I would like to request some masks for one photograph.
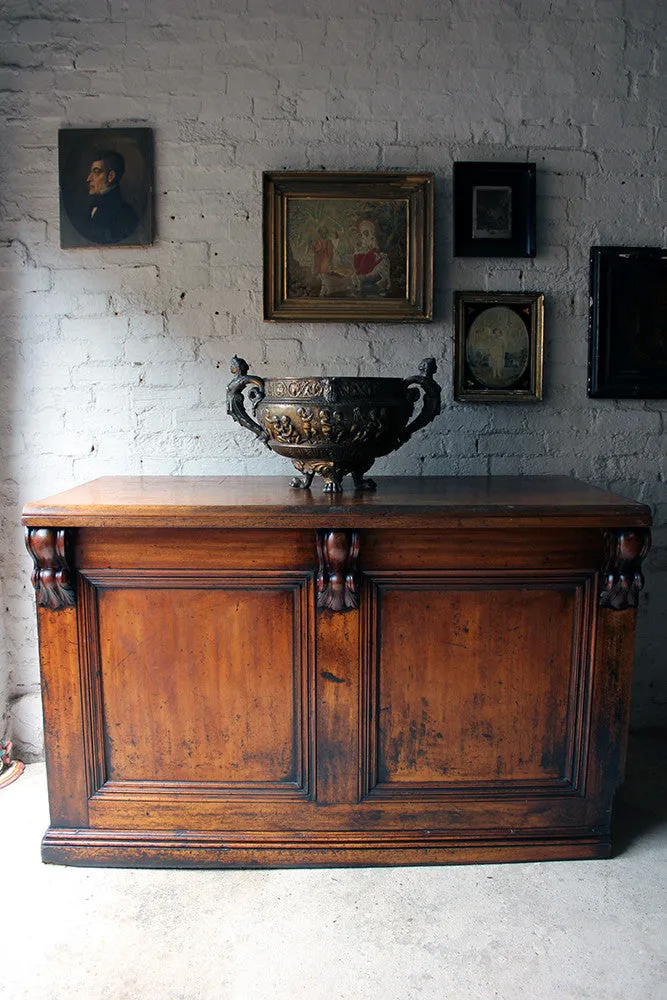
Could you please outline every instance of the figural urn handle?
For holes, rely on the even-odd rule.
[[[440,387],[432,377],[438,369],[434,358],[425,358],[418,366],[419,375],[403,380],[407,390],[419,386],[423,391],[423,398],[422,409],[414,419],[405,428],[403,439],[400,443],[405,443],[412,435],[416,431],[430,423],[441,411],[441,392]],[[420,395],[416,389],[412,389],[416,399]]]
[[[245,408],[243,391],[250,386],[248,395],[254,409],[264,396],[264,381],[261,377],[248,375],[249,366],[245,360],[234,356],[230,368],[234,377],[229,384],[227,390],[227,412],[233,419],[256,435],[263,443],[267,443],[269,438],[269,432],[250,417]]]

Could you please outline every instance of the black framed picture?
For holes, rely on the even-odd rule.
[[[535,203],[536,199],[536,168],[534,163],[456,162],[454,166],[454,256],[503,257],[534,257],[536,253]]]
[[[667,398],[667,249],[648,247],[592,247],[590,253],[590,294],[588,396],[602,398]]]
[[[61,129],[59,133],[60,241],[61,248],[116,246],[144,246],[152,244],[153,186],[153,153],[152,130],[145,128],[95,128],[91,129]]]
[[[500,402],[534,402],[542,399],[543,373],[544,294],[537,292],[455,292],[455,325],[454,398],[459,401]]]

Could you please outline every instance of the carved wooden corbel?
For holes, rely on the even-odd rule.
[[[69,532],[64,529],[46,528],[31,528],[27,527],[25,533],[26,546],[33,559],[34,567],[31,578],[36,594],[37,605],[56,610],[75,605],[75,593],[72,582],[69,553],[70,547]]]
[[[341,612],[357,609],[359,605],[359,592],[358,567],[360,536],[358,531],[319,529],[317,533],[318,570],[317,583],[317,606],[319,610],[330,610],[334,612]]]
[[[637,607],[639,593],[645,584],[641,568],[642,561],[649,552],[651,538],[649,529],[633,528],[631,529],[608,529],[605,533],[605,561],[603,573],[603,584],[600,594],[600,606],[614,610],[623,610]]]

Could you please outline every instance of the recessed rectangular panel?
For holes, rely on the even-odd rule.
[[[207,781],[225,783],[300,783],[302,735],[302,677],[299,629],[294,627],[298,604],[298,587],[247,588],[233,587],[208,589],[165,587],[103,588],[98,593],[99,651],[107,780]]]
[[[488,589],[405,588],[386,585],[378,589],[377,677],[375,695],[377,724],[373,786],[476,784],[567,781],[571,771],[574,737],[571,729],[577,675],[575,618],[581,614],[575,588],[503,587]]]

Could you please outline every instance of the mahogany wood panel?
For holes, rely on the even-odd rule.
[[[38,607],[38,627],[45,748],[51,822],[55,826],[87,827],[88,822],[88,787],[80,690],[80,671],[76,610],[70,606],[55,613],[43,607]]]
[[[319,613],[317,619],[317,754],[318,763],[317,802],[328,807],[356,803],[359,797],[359,723],[358,714],[360,674],[359,667],[360,622],[358,609],[342,614],[326,611]],[[322,815],[318,821],[338,825],[341,821],[329,815],[331,810],[327,807],[327,820]],[[349,815],[345,809],[342,816]],[[343,823],[350,822],[344,817]]]
[[[451,791],[462,785],[492,791],[571,785],[576,780],[589,666],[586,641],[591,610],[590,587],[586,599],[582,582],[518,580],[493,589],[483,584],[465,589],[452,580],[406,584],[399,580],[376,587],[369,685],[369,792],[416,794],[438,788]]]
[[[280,570],[311,572],[316,562],[315,533],[301,530],[218,528],[187,530],[172,528],[145,528],[107,529],[82,527],[74,532],[74,559],[79,568],[108,568],[198,569],[238,569],[266,571]]]
[[[208,866],[404,864],[604,857],[609,854],[612,798],[624,771],[636,607],[650,522],[647,507],[562,478],[380,479],[378,493],[335,496],[290,490],[281,478],[108,478],[25,507],[37,597],[59,571],[77,605],[48,600],[38,609],[51,822],[43,843],[43,859],[70,864]]]
[[[544,528],[528,532],[520,527],[512,529],[474,528],[464,525],[456,530],[442,531],[412,529],[400,534],[400,544],[395,532],[371,529],[364,531],[362,561],[364,572],[371,573],[378,571],[428,571],[444,567],[450,570],[477,572],[481,569],[510,571],[523,569],[528,565],[533,569],[577,570],[591,574],[599,569],[604,557],[604,533],[579,528]]]
[[[90,622],[92,636],[99,635],[99,654],[91,669],[100,676],[104,725],[105,781],[213,782],[231,787],[303,788],[308,714],[303,695],[308,689],[307,636],[300,613],[299,584],[270,583],[265,579],[253,588],[241,579],[181,580],[154,576],[149,580],[134,579],[135,586],[118,574],[113,587],[98,587],[96,620]]]

